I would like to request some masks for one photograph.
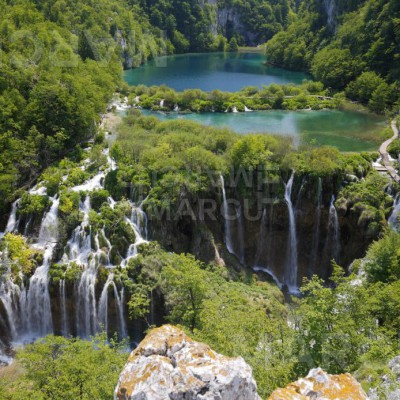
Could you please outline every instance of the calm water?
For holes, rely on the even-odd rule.
[[[383,129],[386,123],[384,119],[373,115],[351,111],[276,111],[237,113],[196,113],[186,114],[154,112],[143,110],[143,114],[156,116],[161,120],[184,119],[193,120],[203,124],[221,127],[228,127],[239,133],[270,133],[293,137],[297,144],[313,142],[320,145],[328,145],[335,146],[342,151],[362,151],[377,150],[379,141],[376,137],[376,133]]]
[[[183,114],[173,113],[167,114],[153,113],[161,119],[188,119],[197,121],[203,124],[230,128],[239,133],[266,132],[294,137],[296,143],[307,143],[312,141],[317,143],[335,146],[344,151],[360,151],[377,150],[379,139],[376,134],[386,125],[384,119],[372,115],[350,111],[338,111],[269,111],[268,112]],[[246,86],[255,86],[268,85],[272,83],[292,83],[299,84],[305,79],[310,77],[303,73],[291,71],[264,65],[265,57],[259,53],[208,53],[206,54],[188,54],[159,58],[139,68],[131,70],[125,72],[125,79],[130,85],[144,84],[149,86],[164,84],[179,91],[190,88],[197,88],[207,91],[217,89],[225,91],[237,91]],[[145,115],[152,113],[144,110]]]
[[[139,68],[126,71],[124,77],[127,82],[131,85],[143,84],[148,86],[164,84],[179,91],[196,88],[208,91],[216,89],[233,92],[237,91],[246,86],[257,86],[268,85],[272,83],[282,84],[293,83],[299,84],[305,79],[311,79],[306,73],[289,71],[284,69],[264,65],[265,57],[262,53],[205,53],[201,54],[187,54],[158,58]]]

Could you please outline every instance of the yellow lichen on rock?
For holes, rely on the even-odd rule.
[[[275,390],[269,398],[269,400],[309,400],[313,399],[330,400],[362,400],[367,399],[367,396],[358,382],[350,374],[330,375],[320,369],[312,369],[305,379],[300,379],[284,388]]]
[[[115,400],[169,400],[174,399],[209,400],[219,398],[233,400],[260,400],[251,369],[241,357],[235,358],[226,357],[216,353],[206,344],[195,342],[181,330],[170,325],[166,325],[151,331],[135,350],[131,354],[121,374],[114,396]]]

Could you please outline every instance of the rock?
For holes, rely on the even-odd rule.
[[[390,374],[385,375],[381,377],[381,383],[375,388],[369,389],[368,396],[369,400],[377,400],[381,399],[383,394],[385,399],[392,400],[396,400],[400,399],[400,356],[397,356],[389,362],[388,366],[390,370]]]
[[[261,400],[257,393],[257,387],[252,375],[252,370],[241,357],[235,358],[229,358],[216,353],[207,345],[192,340],[181,330],[170,325],[165,325],[151,331],[131,354],[121,374],[114,396],[114,400]]]
[[[305,379],[301,379],[289,385],[284,389],[279,389],[272,393],[268,400],[312,400],[310,399],[333,400],[357,400],[368,399],[360,384],[348,373],[339,375],[330,375],[319,368],[311,370],[307,377]]]

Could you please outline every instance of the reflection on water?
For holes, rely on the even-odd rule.
[[[184,119],[193,120],[206,125],[221,127],[228,127],[241,134],[260,132],[292,137],[297,145],[301,143],[313,143],[321,145],[329,145],[338,147],[342,151],[362,151],[377,150],[379,139],[376,134],[385,126],[384,118],[365,113],[350,111],[327,110],[321,111],[277,111],[238,113],[193,113],[187,114],[154,112],[143,110],[144,115],[155,115],[162,120]]]
[[[142,67],[126,71],[124,77],[127,82],[132,85],[144,84],[148,86],[164,84],[179,91],[191,88],[201,89],[205,91],[211,91],[217,89],[225,91],[237,91],[246,86],[257,86],[268,85],[272,83],[283,84],[291,83],[300,84],[304,79],[311,78],[302,72],[296,72],[265,65],[265,56],[260,53],[206,53],[202,54],[189,54],[166,57],[151,61]]]

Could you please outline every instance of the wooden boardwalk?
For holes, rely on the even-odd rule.
[[[390,160],[389,154],[387,149],[395,140],[399,140],[399,130],[396,123],[396,121],[394,118],[391,123],[391,127],[393,131],[393,136],[389,139],[382,143],[379,149],[379,152],[382,158],[382,166],[375,165],[374,167],[378,172],[387,173],[395,182],[400,183],[400,177],[393,166],[394,162]]]

